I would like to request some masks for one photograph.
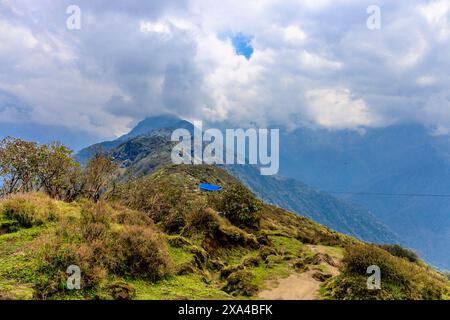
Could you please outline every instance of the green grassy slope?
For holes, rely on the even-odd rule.
[[[382,243],[400,242],[397,236],[364,208],[360,208],[292,179],[287,179],[277,176],[261,176],[259,170],[249,165],[230,165],[225,168],[254,192],[258,196],[275,205],[310,218],[317,222],[339,231],[367,241]],[[173,145],[170,138],[173,128],[188,128],[193,126],[186,122],[180,124],[177,120],[170,126],[166,121],[162,121],[167,127],[162,126],[157,129],[158,119],[147,119],[148,128],[142,127],[125,140],[116,140],[117,144],[109,143],[103,146],[112,154],[115,161],[129,174],[136,176],[142,176],[150,173],[164,165],[171,163],[170,156]],[[93,155],[98,145],[94,145],[83,150],[77,155],[77,159],[85,161],[88,157]],[[136,136],[137,131],[141,134]]]
[[[71,204],[53,200],[42,194],[36,193],[14,195],[0,202],[0,299],[214,299],[257,298],[260,291],[271,288],[271,281],[292,275],[310,272],[323,283],[316,297],[320,299],[443,299],[449,297],[449,280],[422,262],[411,262],[393,255],[387,251],[331,230],[312,221],[271,205],[261,203],[231,175],[216,166],[171,166],[161,167],[150,175],[126,184],[115,185],[97,204],[81,199]],[[382,269],[382,290],[367,292],[365,266],[378,263]],[[66,269],[70,265],[78,265],[81,269],[81,290],[68,290]],[[201,192],[196,186],[202,182],[220,184],[224,190],[220,193]],[[235,209],[240,215],[232,215]]]

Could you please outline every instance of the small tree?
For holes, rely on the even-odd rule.
[[[36,175],[38,170],[38,164],[39,160],[38,153],[38,147],[36,143],[10,137],[7,137],[0,142],[0,174],[2,177],[2,184],[3,194],[7,194],[19,191],[27,192],[32,191],[35,186]]]
[[[72,157],[72,151],[62,144],[58,142],[54,142],[49,145],[42,145],[39,149],[39,157],[38,176],[40,183],[40,187],[44,189],[50,196],[57,199],[66,200],[67,196],[77,192],[73,189],[77,186],[74,183],[74,175],[76,175],[79,169],[79,165]]]
[[[95,201],[99,199],[101,193],[110,183],[114,176],[117,171],[118,167],[112,160],[111,156],[97,153],[94,157],[87,162],[84,173],[84,177],[85,181],[84,188],[85,195],[89,198]]]

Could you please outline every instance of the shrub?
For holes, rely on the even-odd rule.
[[[114,210],[111,217],[114,222],[125,225],[132,225],[149,226],[153,227],[154,225],[153,220],[149,216],[142,212],[134,210],[115,204],[112,207]]]
[[[260,248],[259,253],[259,257],[264,261],[266,261],[267,257],[271,255],[276,255],[277,253],[275,249],[269,246],[264,246]]]
[[[209,208],[202,208],[194,211],[188,216],[188,220],[187,225],[188,229],[193,230],[211,232],[215,232],[219,228],[220,224],[220,218],[217,213],[213,209]]]
[[[181,230],[186,224],[186,215],[184,211],[180,211],[175,209],[171,209],[161,220],[161,222],[163,226],[165,231],[170,234],[179,233]]]
[[[239,227],[245,227],[255,229],[259,229],[260,217],[260,203],[248,189],[239,184],[235,184],[223,191],[222,196],[216,205],[219,212],[233,224]]]
[[[37,225],[41,225],[47,221],[51,221],[57,219],[57,209],[50,198],[49,200],[44,194],[34,193],[28,193],[26,194],[17,194],[9,196],[3,201],[3,212],[8,219],[16,220],[20,226],[27,228]]]
[[[123,204],[133,209],[141,211],[145,213],[152,218],[155,223],[161,222],[164,228],[167,227],[166,231],[174,232],[183,227],[185,223],[184,218],[187,212],[191,210],[193,206],[190,202],[191,199],[174,183],[162,181],[155,182],[152,177],[145,177],[117,186],[114,191],[107,194],[106,198],[119,201]]]
[[[252,283],[253,276],[254,277],[252,272],[248,270],[239,270],[232,273],[227,277],[226,284],[222,289],[226,292],[234,296],[239,296],[237,295],[246,296],[251,296],[258,291],[258,287]]]
[[[239,246],[255,248],[259,247],[259,244],[257,240],[255,235],[246,232],[232,225],[222,224],[216,231],[214,236],[217,241],[223,246],[231,245],[232,246]]]
[[[246,257],[244,257],[242,261],[242,265],[246,266],[247,267],[255,267],[259,266],[260,262],[261,262],[261,258],[260,257],[248,256]]]
[[[38,269],[40,276],[37,286],[37,297],[46,298],[60,291],[65,291],[67,276],[65,272],[68,266],[73,265],[79,266],[82,272],[81,283],[82,289],[97,289],[112,274],[135,277],[155,281],[172,271],[172,264],[165,245],[165,241],[160,234],[154,227],[150,219],[132,210],[127,210],[119,212],[103,202],[93,204],[87,204],[83,207],[80,220],[71,221],[62,218],[55,231],[42,236],[35,244],[37,257],[40,262]],[[117,297],[127,296],[128,289],[116,287]],[[127,222],[126,224],[117,224],[118,221]]]
[[[123,281],[115,281],[107,286],[107,288],[114,300],[130,300],[134,297],[136,289],[130,284]]]
[[[418,255],[414,252],[411,250],[404,248],[397,244],[393,244],[395,245],[380,245],[380,247],[384,249],[390,253],[391,254],[398,257],[403,258],[411,262],[417,262],[420,260]]]
[[[192,246],[192,244],[189,240],[184,237],[176,235],[170,235],[172,236],[167,236],[167,240],[169,244],[173,247],[180,248],[187,246]]]
[[[384,279],[393,281],[404,284],[410,282],[407,273],[401,271],[406,271],[406,266],[400,264],[386,251],[376,246],[360,244],[349,247],[346,251],[343,261],[346,266],[347,272],[356,274],[365,275],[368,266],[373,265],[379,266],[382,271]]]
[[[124,226],[123,230],[115,234],[114,239],[115,253],[118,260],[116,271],[120,274],[144,278],[151,281],[155,281],[166,275],[170,272],[171,266],[170,258],[167,252],[164,240],[154,230],[140,226]]]
[[[96,153],[95,156],[88,160],[84,169],[83,180],[83,192],[86,197],[92,200],[97,201],[99,200],[100,196],[108,186],[116,173],[118,168],[117,164],[114,163],[112,157],[108,155],[100,153]]]
[[[226,279],[227,278],[233,273],[237,271],[245,269],[243,264],[239,264],[237,265],[224,266],[220,271],[220,276],[222,279]]]
[[[347,248],[343,260],[345,267],[342,274],[325,285],[326,297],[334,299],[440,299],[448,291],[444,277],[440,276],[435,272],[408,261],[402,258],[396,257],[386,251],[375,245],[357,244]],[[368,276],[366,273],[367,267],[372,265],[376,265],[380,267],[381,273],[381,290],[368,290],[366,281]]]
[[[84,244],[76,244],[64,243],[64,240],[56,237],[47,235],[38,244],[39,248],[37,254],[40,262],[38,269],[40,275],[36,285],[36,294],[37,298],[44,299],[51,295],[61,291],[67,291],[66,283],[68,275],[66,273],[67,268],[71,265],[75,265],[81,268],[81,289],[87,289],[94,288],[107,278],[107,269],[103,264],[99,255],[93,248]]]

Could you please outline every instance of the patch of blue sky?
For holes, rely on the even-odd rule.
[[[241,32],[237,32],[239,33],[224,33],[219,36],[219,37],[223,39],[228,37],[231,41],[234,48],[236,54],[238,55],[242,55],[243,56],[248,60],[250,59],[254,51],[253,47],[251,43],[253,36],[245,34]]]

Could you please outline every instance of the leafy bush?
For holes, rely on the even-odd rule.
[[[228,293],[235,296],[239,295],[244,296],[251,296],[258,291],[258,287],[252,283],[253,275],[251,271],[243,269],[245,270],[239,270],[232,273],[228,276],[226,280],[226,285],[221,289]]]
[[[260,209],[260,203],[248,189],[239,184],[235,184],[223,191],[222,196],[216,205],[219,212],[233,224],[239,227],[246,227],[255,229],[259,229],[260,215],[259,213]]]
[[[107,288],[114,300],[130,300],[134,297],[136,289],[130,284],[124,281],[115,281],[107,286]]]
[[[187,225],[188,229],[193,230],[210,232],[214,232],[220,225],[220,218],[217,213],[213,209],[209,208],[202,208],[191,213],[188,217]]]
[[[39,266],[38,270],[39,277],[36,284],[36,297],[40,299],[45,299],[50,296],[59,292],[63,292],[67,290],[66,285],[67,277],[66,270],[71,265],[79,266],[82,272],[81,281],[81,288],[86,289],[93,288],[100,284],[107,277],[107,271],[98,255],[97,256],[100,247],[104,252],[105,248],[98,245],[95,251],[91,246],[85,244],[67,243],[63,239],[53,235],[47,235],[37,243],[38,249]]]
[[[151,281],[155,281],[170,273],[170,258],[168,254],[163,240],[154,230],[140,226],[125,226],[121,231],[116,233],[114,238],[115,254],[118,260],[116,272],[120,274],[143,278]]]
[[[101,194],[107,187],[116,173],[118,168],[117,164],[114,163],[111,156],[100,153],[96,153],[94,157],[88,160],[85,167],[83,174],[83,192],[86,197],[92,200],[97,201],[99,200]]]
[[[397,244],[393,244],[395,245],[380,245],[380,247],[384,249],[390,253],[391,254],[398,257],[403,258],[411,262],[416,262],[421,261],[419,257],[416,253],[411,250],[404,248]]]
[[[277,255],[277,251],[273,248],[269,246],[264,246],[260,248],[259,253],[259,257],[264,261],[266,260],[268,256],[273,255]]]
[[[447,287],[447,283],[444,277],[431,270],[410,262],[402,258],[396,257],[386,251],[375,245],[357,244],[347,248],[343,261],[345,266],[342,274],[326,284],[324,288],[324,292],[325,297],[335,299],[440,299],[449,292]],[[367,289],[367,266],[376,265],[380,267],[381,273],[381,290],[371,290]]]
[[[259,266],[260,262],[261,262],[261,258],[258,256],[247,256],[249,257],[244,257],[242,261],[242,265],[246,266],[247,267],[255,267]]]
[[[40,276],[37,286],[37,297],[45,298],[61,291],[65,291],[67,275],[65,272],[68,266],[73,265],[79,266],[82,272],[81,283],[82,289],[93,289],[99,287],[108,276],[113,274],[145,279],[151,281],[156,281],[172,272],[172,264],[163,238],[146,215],[132,210],[125,209],[119,212],[120,207],[114,208],[103,202],[94,204],[88,203],[83,207],[81,217],[77,221],[62,219],[54,232],[44,235],[36,244],[36,252],[40,265],[38,269]]]
[[[179,233],[181,230],[186,224],[186,212],[175,209],[171,209],[160,221],[162,226],[164,227],[164,229],[167,233],[172,234]]]
[[[149,226],[154,227],[154,222],[149,216],[142,212],[130,209],[120,205],[114,204],[110,206],[113,210],[111,218],[116,223],[127,225]]]
[[[155,223],[159,223],[167,233],[178,233],[186,224],[186,216],[191,212],[200,208],[197,204],[192,203],[192,199],[178,186],[173,183],[162,181],[155,182],[152,177],[144,177],[119,185],[113,190],[106,195],[106,199],[118,201],[128,207],[146,213]]]

